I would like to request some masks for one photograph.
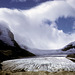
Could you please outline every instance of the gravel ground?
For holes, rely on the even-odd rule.
[[[62,71],[56,72],[51,72],[53,73],[45,71],[32,72],[28,71],[30,72],[15,72],[11,73],[13,72],[2,71],[1,70],[0,75],[75,75],[75,72]]]

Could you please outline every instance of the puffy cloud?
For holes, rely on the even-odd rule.
[[[75,31],[75,20],[73,24],[73,28]]]
[[[13,33],[15,37],[15,40],[22,46],[24,45],[29,47],[31,48],[46,49],[57,49],[61,48],[72,41],[75,41],[75,33],[68,34],[63,32],[63,30],[58,30],[57,26],[55,22],[59,17],[75,17],[75,9],[66,1],[48,1],[44,3],[43,3],[38,6],[28,10],[20,10],[14,9],[0,8],[0,21],[2,21],[6,22],[6,25],[7,23],[10,29]],[[47,20],[51,22],[49,24],[45,22],[47,21]]]
[[[71,6],[74,8],[75,8],[75,0],[53,0],[56,1],[65,1]]]
[[[75,0],[66,0],[68,4],[72,6],[74,9],[75,7]]]

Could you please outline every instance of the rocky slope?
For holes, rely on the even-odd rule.
[[[32,72],[34,71],[30,72],[32,71],[20,72],[15,72],[17,73],[12,72],[2,71],[1,70],[0,75],[75,75],[75,72],[62,71],[58,72],[53,72],[55,73],[51,72],[44,71]]]
[[[14,36],[10,30],[5,26],[1,24],[0,25],[0,62],[4,61],[5,60],[14,59],[24,57],[34,56],[34,54],[24,49],[22,49],[14,39]]]
[[[66,51],[71,49],[75,49],[75,41],[70,43],[62,49],[62,51]]]
[[[71,52],[71,54],[68,54],[66,57],[74,62],[75,62],[75,41],[70,43],[62,49],[62,51],[69,52]]]

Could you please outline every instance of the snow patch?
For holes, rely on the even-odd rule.
[[[12,37],[10,39],[10,35],[9,34],[11,33],[9,29],[9,28],[5,22],[0,22],[0,40],[1,40],[9,45],[14,46],[14,45],[11,39],[14,37]]]

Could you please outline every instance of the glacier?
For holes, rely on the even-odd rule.
[[[32,58],[18,59],[12,60],[4,61],[0,64],[4,65],[2,67],[3,72],[4,71],[10,71],[15,72],[18,71],[16,72],[21,71],[46,71],[51,72],[64,71],[75,71],[75,63],[68,59],[64,57],[38,57],[34,58],[36,57]]]

